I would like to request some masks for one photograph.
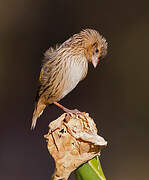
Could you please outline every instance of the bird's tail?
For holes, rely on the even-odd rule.
[[[46,105],[41,102],[39,98],[39,101],[36,103],[35,108],[33,114],[32,120],[31,129],[34,129],[36,125],[37,118],[42,114],[44,109],[45,109]]]

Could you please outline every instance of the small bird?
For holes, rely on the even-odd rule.
[[[85,29],[74,35],[60,45],[56,45],[56,48],[51,47],[45,52],[44,57],[44,61],[41,70],[39,80],[39,84],[37,92],[36,99],[35,108],[33,114],[31,129],[34,129],[36,124],[37,118],[41,115],[48,104],[54,104],[61,108],[66,112],[78,113],[79,111],[77,109],[73,110],[69,110],[57,102],[63,98],[76,87],[79,82],[83,80],[86,76],[88,71],[88,63],[92,63],[95,69],[98,64],[101,58],[103,58],[107,53],[107,43],[104,37],[101,36],[96,30],[90,29]]]

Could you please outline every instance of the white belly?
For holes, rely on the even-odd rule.
[[[84,74],[85,74],[88,69],[88,61],[87,63],[86,58],[83,62],[82,60],[82,63],[76,63],[72,61],[71,66],[69,63],[69,66],[67,74],[67,79],[65,80],[65,84],[62,94],[61,99],[65,96],[75,88],[82,78]]]

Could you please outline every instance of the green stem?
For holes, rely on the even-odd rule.
[[[106,179],[103,173],[100,162],[99,157],[100,156],[96,156],[96,157],[92,159],[86,163],[84,164],[75,171],[75,174],[76,180],[106,180]]]

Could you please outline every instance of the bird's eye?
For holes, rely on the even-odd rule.
[[[97,48],[95,52],[98,53],[99,51]]]

